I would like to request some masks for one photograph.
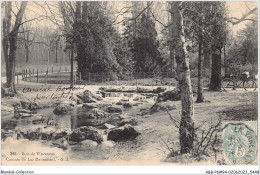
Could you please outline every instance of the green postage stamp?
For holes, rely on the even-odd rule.
[[[247,121],[243,122],[227,122],[223,123],[223,152],[226,163],[234,165],[235,164],[255,164],[257,161],[257,151],[258,153],[257,146],[257,123],[252,121]]]

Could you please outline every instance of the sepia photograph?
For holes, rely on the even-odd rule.
[[[43,1],[1,1],[1,165],[173,165],[213,165],[217,166],[232,165],[258,165],[258,1],[252,1]],[[259,170],[253,169],[244,173],[258,174]],[[209,168],[206,174],[214,174]]]

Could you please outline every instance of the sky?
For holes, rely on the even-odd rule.
[[[241,18],[242,16],[243,15],[251,9],[252,9],[259,6],[258,5],[257,2],[249,1],[228,1],[227,0],[226,5],[229,10],[229,17],[234,17]],[[245,26],[249,21],[244,21],[246,22],[242,22],[236,25],[232,25],[230,26],[233,31],[234,34],[236,34],[239,30],[244,28]]]
[[[243,1],[228,1],[227,0],[226,5],[229,10],[229,13],[230,17],[235,17],[240,18],[240,17],[251,9],[257,7],[257,2]],[[41,8],[38,4],[41,4],[41,1],[37,1],[37,5],[36,3],[30,2],[28,3],[26,11],[25,16],[27,19],[31,19],[44,14],[46,9],[48,10],[47,6],[44,6],[44,8]],[[238,30],[239,30],[245,27],[245,24],[250,21],[245,21],[247,22],[242,22],[234,26],[232,24],[230,27],[234,34],[236,34]],[[126,4],[126,2],[114,2],[116,1],[112,2],[112,8],[117,11],[120,11]],[[51,26],[55,26],[52,23],[47,20],[48,21],[34,21],[34,25],[38,27],[44,26],[48,26],[52,28]],[[166,15],[167,15],[167,12],[159,11],[162,9],[156,9],[155,7],[155,11],[157,11],[157,13],[161,13],[161,16]],[[16,3],[13,2],[13,8],[14,12],[17,11],[16,5],[18,5],[18,7],[20,3],[19,1]],[[53,2],[49,1],[47,2],[54,5],[57,5],[57,2]],[[122,20],[123,18],[122,16],[118,18],[118,21]],[[156,3],[161,4],[164,2],[163,1],[159,2],[154,3],[154,6]],[[156,26],[159,26],[158,22]],[[160,27],[160,31],[162,27],[163,26]],[[128,2],[129,6],[130,2]],[[3,15],[3,11],[2,9],[2,13]],[[50,8],[52,8],[51,5]],[[55,12],[55,10],[52,11]]]

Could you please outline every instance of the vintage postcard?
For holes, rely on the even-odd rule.
[[[250,1],[101,1],[1,1],[1,8],[1,155],[1,165],[8,165],[258,165],[258,12],[258,1]]]

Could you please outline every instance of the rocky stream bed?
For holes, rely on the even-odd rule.
[[[100,88],[95,94],[88,90],[76,95],[78,99],[77,102],[73,101],[64,101],[58,100],[43,104],[35,102],[23,100],[12,104],[13,110],[6,119],[2,119],[2,141],[25,139],[32,141],[37,141],[44,145],[61,149],[65,151],[70,150],[70,157],[77,159],[79,154],[84,150],[88,149],[89,154],[86,158],[105,159],[106,156],[110,154],[114,147],[121,142],[134,141],[138,136],[142,134],[138,125],[138,117],[148,115],[153,112],[166,109],[173,110],[177,108],[173,105],[169,106],[165,105],[161,102],[173,95],[168,91],[164,93],[165,89],[159,88],[154,90],[138,89],[138,92],[123,89],[120,90]],[[152,108],[143,108],[148,104],[153,105]],[[178,99],[169,99],[172,100],[180,100]],[[179,98],[177,94],[175,98]]]

